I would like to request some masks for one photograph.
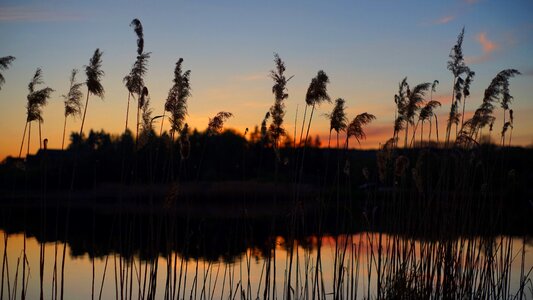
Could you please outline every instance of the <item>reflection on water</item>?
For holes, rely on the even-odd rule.
[[[26,284],[26,299],[37,299],[42,291],[45,299],[60,298],[62,284],[64,299],[95,297],[104,299],[173,298],[213,299],[230,298],[247,299],[280,298],[329,298],[380,297],[400,295],[409,297],[437,295],[443,297],[452,295],[456,297],[506,298],[510,295],[520,295],[520,282],[526,282],[524,297],[531,297],[532,283],[524,279],[533,266],[533,245],[524,238],[502,236],[453,239],[449,241],[424,241],[392,234],[365,232],[337,237],[327,236],[320,238],[313,236],[296,240],[292,246],[281,236],[271,240],[275,246],[267,250],[252,247],[230,260],[186,257],[181,253],[172,250],[165,254],[145,259],[137,254],[126,256],[110,253],[97,257],[86,254],[73,256],[72,249],[67,244],[63,279],[61,275],[63,243],[59,241],[39,243],[36,238],[0,231],[2,263],[2,299],[20,298]]]

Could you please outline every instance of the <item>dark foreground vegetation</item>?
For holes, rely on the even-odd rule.
[[[82,257],[87,254],[93,265],[93,294],[102,293],[104,280],[114,281],[117,298],[242,298],[349,299],[357,296],[395,299],[454,298],[526,298],[532,295],[531,271],[526,255],[533,233],[533,207],[530,201],[533,164],[531,149],[497,146],[486,144],[471,148],[428,147],[404,149],[383,147],[379,150],[363,151],[309,147],[304,151],[309,162],[301,170],[291,163],[304,149],[289,147],[275,149],[258,142],[252,143],[230,130],[214,137],[191,133],[191,152],[186,161],[155,163],[155,158],[172,155],[164,140],[155,139],[148,144],[159,148],[158,152],[125,150],[133,146],[129,135],[114,139],[103,132],[73,144],[64,152],[43,150],[23,163],[17,160],[2,165],[4,191],[0,208],[0,226],[4,232],[4,250],[8,247],[10,234],[23,232],[25,238],[35,236],[43,249],[46,243],[55,245],[54,280],[49,288],[58,299],[63,294],[61,286],[70,280],[61,271],[68,244],[71,256]],[[249,270],[253,258],[261,268],[260,285],[251,284],[257,274]],[[94,275],[95,259],[106,261],[103,275]],[[7,286],[24,285],[21,275],[5,282]],[[162,259],[166,265],[163,280],[157,268]],[[322,251],[333,254],[333,263],[321,255]],[[77,180],[71,188],[70,174],[75,171]],[[15,268],[18,272],[30,267],[23,263]],[[209,284],[207,279],[218,280],[218,286]],[[187,276],[190,269],[196,269],[193,278]]]
[[[73,133],[72,142],[66,150],[42,150],[24,160],[8,157],[0,166],[0,187],[5,198],[20,191],[32,191],[89,190],[104,185],[128,186],[171,185],[178,182],[185,183],[236,181],[249,182],[273,182],[310,184],[318,189],[325,186],[334,189],[338,179],[348,183],[353,191],[364,189],[388,189],[397,184],[401,176],[400,171],[404,172],[406,189],[423,187],[430,190],[421,192],[453,190],[457,187],[468,186],[471,193],[481,192],[487,187],[498,188],[511,183],[516,187],[516,198],[530,199],[531,188],[527,183],[533,181],[533,149],[517,147],[503,148],[488,144],[469,149],[461,148],[445,149],[435,144],[421,148],[384,148],[380,150],[355,150],[351,149],[319,148],[320,141],[310,144],[305,151],[307,164],[297,164],[299,155],[303,152],[303,147],[295,148],[290,143],[282,148],[276,149],[254,136],[249,140],[231,129],[213,137],[195,130],[190,135],[190,153],[186,159],[181,159],[179,143],[171,144],[168,136],[154,137],[143,147],[136,151],[132,136],[128,133],[118,137],[102,132],[90,132],[88,138],[81,139]],[[166,190],[156,195],[165,194]]]

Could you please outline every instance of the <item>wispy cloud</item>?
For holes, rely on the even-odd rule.
[[[490,40],[487,36],[486,32],[481,32],[483,33],[479,33],[476,37],[477,42],[478,41],[481,46],[482,50],[482,54],[478,56],[474,56],[465,58],[467,62],[467,63],[476,64],[485,62],[491,59],[494,52],[500,48],[500,45],[495,42]]]
[[[464,2],[470,5],[476,4],[477,3],[481,1],[479,0],[464,0]]]
[[[85,18],[81,14],[61,11],[44,10],[38,7],[22,6],[0,6],[0,22],[15,22],[19,21],[39,22],[62,21],[75,21],[80,20]]]
[[[442,17],[434,21],[433,23],[439,25],[446,24],[454,20],[455,18],[456,17],[452,15],[449,15]]]
[[[264,80],[268,79],[267,73],[266,75],[265,72],[261,72],[261,73],[248,74],[246,75],[238,76],[235,78],[239,81],[255,81]]]
[[[478,34],[478,36],[476,37],[478,41],[482,46],[483,51],[484,53],[488,53],[492,52],[498,48],[498,45],[494,42],[489,40],[485,32]]]

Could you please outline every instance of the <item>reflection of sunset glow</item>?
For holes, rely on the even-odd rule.
[[[379,256],[377,251],[380,247],[384,279],[392,269],[387,264],[393,255],[401,255],[395,258],[413,265],[420,264],[433,264],[441,242],[418,241],[388,234],[362,232],[354,235],[328,236],[322,237],[321,260],[322,280],[326,281],[327,287],[331,286],[336,263],[345,265],[347,280],[356,274],[349,269],[359,264],[358,274],[359,278],[358,289],[366,292],[368,286],[367,277],[371,276],[370,291],[375,297],[377,264]],[[202,260],[196,261],[192,258],[182,261],[187,264],[187,277],[195,278],[196,262],[201,273],[197,273],[199,282],[216,280],[220,282],[225,277],[227,281],[231,280],[234,284],[240,280],[250,283],[252,290],[256,290],[258,286],[263,285],[266,260],[262,251],[258,249],[248,249],[230,264],[219,261],[211,262]],[[67,248],[66,274],[77,274],[66,278],[65,293],[66,298],[70,298],[74,295],[90,295],[92,270],[91,258],[86,254],[80,257],[71,257]],[[120,262],[125,270],[149,268],[149,262],[134,260],[134,267],[131,261],[110,253],[110,256],[97,258],[95,262],[95,274],[98,283],[103,278],[106,261],[108,273],[104,282],[103,298],[113,298],[115,291],[113,272]],[[293,269],[298,265],[299,273],[307,274],[312,282],[315,271],[318,239],[315,235],[305,239],[305,247],[297,247],[298,255],[294,255]],[[30,268],[28,298],[37,298],[39,294],[39,244],[35,238],[26,238],[26,251]],[[508,241],[512,250],[512,257],[519,257],[512,262],[511,291],[517,291],[520,271],[522,244],[522,238],[510,239],[506,237],[494,237],[494,243],[503,242],[503,247],[495,245],[497,253],[506,251]],[[457,248],[464,252],[457,257],[456,264],[466,271],[472,268],[474,272],[482,272],[484,255],[481,238],[471,240],[470,248],[475,259],[467,262],[466,247]],[[24,234],[13,234],[8,236],[7,253],[10,277],[12,281],[16,271],[17,262],[23,255]],[[278,285],[283,286],[286,279],[285,267],[289,258],[285,245],[286,241],[282,236],[275,237],[277,251],[275,260],[278,266],[275,276]],[[169,260],[165,257],[160,257],[157,261],[158,268],[157,283],[159,296],[165,289],[168,263],[180,270],[182,257],[171,255]],[[54,243],[46,243],[45,248],[45,269],[44,276],[45,296],[51,293],[54,256]],[[533,249],[531,244],[526,244],[524,265],[533,265]],[[210,292],[217,294],[222,292],[221,284]],[[345,261],[335,260],[335,251],[343,257]],[[461,240],[456,242],[465,246],[470,240]],[[193,280],[187,282],[189,294]],[[0,250],[0,255],[5,251],[3,241]],[[136,279],[132,290],[137,291]],[[59,243],[59,254],[64,244]],[[22,268],[19,263],[19,275]],[[296,284],[295,276],[292,284]]]
[[[285,248],[285,244],[286,242],[284,238],[280,236],[277,236],[275,240],[275,244],[277,249],[280,249]]]

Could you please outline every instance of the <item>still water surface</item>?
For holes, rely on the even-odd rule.
[[[410,270],[405,272],[411,280],[423,281],[429,276],[435,287],[438,280],[439,253],[451,249],[455,262],[454,278],[472,285],[479,284],[484,280],[501,281],[502,296],[519,295],[521,278],[533,268],[533,247],[531,240],[499,236],[489,239],[493,247],[487,247],[487,239],[458,239],[444,248],[439,242],[422,241],[385,234],[364,232],[356,234],[338,237],[307,238],[305,242],[294,242],[297,250],[292,253],[292,267],[290,267],[291,255],[286,241],[281,237],[276,238],[275,249],[271,249],[271,260],[260,249],[249,249],[230,260],[213,260],[186,258],[175,252],[152,259],[140,259],[138,255],[126,258],[114,253],[92,259],[88,254],[74,256],[67,244],[64,268],[64,299],[89,299],[94,294],[94,299],[137,299],[152,296],[156,299],[171,298],[215,299],[226,298],[246,299],[286,298],[289,269],[291,273],[290,293],[293,298],[312,298],[314,292],[317,298],[333,298],[334,293],[349,298],[357,296],[374,298],[378,295],[377,286],[381,285],[381,290],[387,290],[387,282],[391,283],[400,270]],[[0,252],[3,258],[3,290],[2,299],[21,298],[24,249],[24,242],[26,246],[26,299],[38,299],[42,290],[45,299],[61,298],[61,262],[63,247],[62,242],[49,242],[41,244],[33,237],[26,237],[21,233],[8,235],[0,230],[1,241]],[[533,297],[531,290],[533,286],[530,279],[524,290],[524,297]],[[43,262],[43,276],[40,275],[40,262]],[[316,259],[320,243],[320,260]],[[487,269],[493,274],[487,280]],[[267,269],[271,275],[267,279]],[[378,272],[381,279],[378,284]]]

